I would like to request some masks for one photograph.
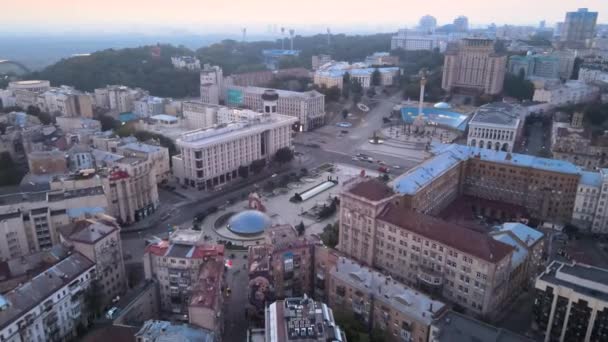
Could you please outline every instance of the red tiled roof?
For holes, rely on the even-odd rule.
[[[351,187],[348,192],[356,196],[363,197],[371,201],[378,201],[384,199],[393,195],[394,194],[393,190],[384,183],[378,180],[374,179],[369,179],[360,182]]]
[[[192,255],[192,258],[201,258],[213,256],[223,256],[224,254],[224,249],[225,251],[224,245],[205,245],[201,246],[197,246],[194,251]]]
[[[512,251],[513,247],[494,239],[488,235],[469,229],[426,215],[407,209],[399,207],[394,204],[388,204],[380,214],[378,218],[380,220],[403,228],[461,251],[489,262],[496,262],[502,259]]]

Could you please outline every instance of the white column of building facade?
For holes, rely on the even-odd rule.
[[[473,127],[472,138],[478,138],[476,139],[471,139],[469,145],[477,147],[484,148],[499,150],[501,149],[509,151],[511,150],[512,146],[510,146],[508,142],[512,142],[514,139],[514,131],[505,129],[496,129],[480,127]],[[497,148],[496,143],[501,145]]]

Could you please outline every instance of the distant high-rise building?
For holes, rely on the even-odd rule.
[[[597,22],[598,12],[589,12],[587,8],[580,8],[575,12],[567,12],[564,24],[563,25],[561,33],[561,39],[568,47],[581,48],[589,47],[591,44],[595,34],[596,22]]]
[[[456,32],[464,32],[468,31],[468,25],[469,27],[468,18],[465,16],[458,16],[458,17],[454,19],[453,24]]]
[[[437,25],[437,21],[435,17],[428,15],[422,16],[419,22],[419,29],[425,32],[430,33],[434,33]]]
[[[456,89],[472,90],[478,92],[490,94],[499,94],[502,90],[507,61],[507,57],[503,55],[496,53],[494,47],[494,41],[490,39],[474,38],[468,38],[462,40],[460,44],[446,52],[443,71],[442,88],[447,91],[452,91]]]

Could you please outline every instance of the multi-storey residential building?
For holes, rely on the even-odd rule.
[[[76,221],[60,228],[61,238],[63,242],[95,263],[97,276],[95,280],[101,293],[101,305],[105,307],[115,299],[124,294],[127,288],[127,280],[123,256],[122,245],[120,235],[120,228],[116,222],[111,218],[106,216],[100,216],[95,219],[87,219]]]
[[[466,92],[484,93],[492,95],[500,93],[502,90],[507,61],[507,57],[494,51],[494,41],[490,39],[474,38],[467,38],[460,41],[456,48],[447,50],[444,62],[442,85],[443,89],[450,92],[462,90]]]
[[[208,330],[185,324],[178,324],[166,321],[152,320],[148,320],[135,335],[136,342],[157,342],[172,341],[195,342],[213,342],[218,340],[218,335]]]
[[[200,90],[201,102],[208,104],[213,104],[217,105],[221,99],[223,99],[224,80],[223,73],[222,69],[218,66],[211,66],[206,63],[200,73]]]
[[[205,129],[211,127],[217,123],[217,112],[220,107],[217,105],[211,105],[203,102],[193,101],[187,101],[183,103],[183,116],[185,121],[188,128],[193,129]]]
[[[508,60],[508,72],[515,75],[523,74],[524,78],[538,77],[542,78],[555,79],[559,78],[560,59],[551,55],[532,55],[530,54],[525,56],[517,55],[510,56]]]
[[[352,312],[362,319],[364,323],[368,324],[385,331],[386,341],[428,341],[430,326],[436,316],[447,308],[445,304],[398,282],[387,276],[372,270],[344,257],[340,258],[330,272],[329,281],[329,305],[332,309],[344,312]]]
[[[187,316],[190,323],[194,324],[217,333],[221,333],[222,309],[222,295],[224,264],[224,247],[220,245],[204,245],[200,243],[201,237],[200,232],[192,232],[187,236],[178,231],[168,241],[164,240],[150,245],[146,248],[144,256],[144,269],[146,279],[154,279],[159,285],[161,311],[182,316]]]
[[[453,20],[453,22],[454,28],[456,32],[464,32],[468,31],[469,25],[468,18],[465,16],[459,16]]]
[[[171,57],[171,61],[174,67],[178,69],[184,69],[193,71],[200,70],[201,68],[200,62],[197,58],[190,56],[174,56],[176,57]]]
[[[555,85],[551,84],[535,90],[533,98],[533,101],[546,102],[555,107],[562,106],[579,104],[592,102],[599,97],[599,89],[597,86],[591,85],[579,80],[570,80],[562,84]]]
[[[509,296],[508,282],[511,272],[512,247],[496,240],[485,234],[453,224],[407,209],[407,205],[386,186],[378,181],[364,178],[351,180],[350,184],[345,184],[346,190],[341,196],[339,240],[339,250],[363,264],[379,268],[403,283],[418,286],[430,292],[441,294],[444,298],[459,304],[479,316],[495,314]]]
[[[168,148],[158,145],[146,144],[138,142],[131,142],[118,146],[117,151],[119,153],[126,157],[136,157],[145,159],[151,162],[151,165],[154,169],[157,184],[168,181],[171,175],[169,151]]]
[[[6,188],[0,198],[1,202],[0,209],[0,223],[1,235],[7,237],[0,240],[0,258],[5,260],[28,254],[32,252],[48,249],[59,241],[58,227],[68,224],[71,220],[92,212],[102,212],[107,208],[108,204],[104,191],[104,179],[98,179],[95,175],[74,174],[70,176],[56,177],[49,184],[26,185],[15,188]]]
[[[59,174],[63,174],[68,172],[67,161],[64,151],[58,150],[53,150],[49,151],[32,151],[27,154],[28,165],[30,173],[34,175]]]
[[[318,55],[313,55],[311,59],[312,66],[312,70],[314,71],[321,67],[323,65],[329,63],[332,59],[330,55],[325,54],[322,54]]]
[[[96,106],[114,110],[120,113],[131,112],[134,110],[134,101],[148,95],[147,91],[138,88],[134,89],[125,86],[117,85],[110,85],[104,88],[95,89],[94,93]]]
[[[34,341],[62,341],[77,338],[77,326],[88,324],[84,297],[96,275],[94,263],[79,253],[75,252],[65,258],[17,288],[5,294],[0,297],[0,336],[3,341],[17,342]]]
[[[510,152],[512,151],[521,132],[524,118],[527,113],[526,109],[521,106],[514,104],[496,102],[481,106],[475,112],[472,118],[469,122],[467,145],[471,146],[496,150],[500,150]]]
[[[601,68],[589,66],[584,66],[579,69],[578,80],[581,80],[587,83],[600,82],[608,82],[608,66]]]
[[[533,309],[533,328],[544,335],[544,341],[602,341],[608,339],[608,327],[605,323],[608,319],[608,301],[605,295],[608,291],[607,278],[608,280],[608,270],[577,263],[568,264],[557,261],[553,261],[537,279],[535,285],[535,297]]]
[[[250,246],[248,254],[248,269],[250,281],[250,292],[249,299],[251,304],[259,311],[264,309],[266,300],[278,298],[279,299],[313,293],[313,269],[314,243],[304,237],[299,237],[297,232],[292,225],[278,225],[267,228],[264,233],[265,240],[263,245]],[[260,297],[257,293],[263,294],[263,298]],[[270,288],[270,292],[265,290]]]
[[[572,215],[572,223],[595,234],[608,234],[608,169],[600,169],[599,172],[583,172],[578,186],[574,209]]]
[[[496,227],[494,231],[489,234],[495,239],[513,247],[514,251],[511,262],[511,275],[509,281],[510,293],[516,295],[520,293],[522,289],[526,289],[532,286],[536,277],[544,268],[544,260],[543,255],[545,251],[544,234],[539,231],[521,223],[513,222],[508,222]]]
[[[580,8],[575,12],[567,12],[560,36],[560,40],[564,42],[568,47],[577,48],[586,48],[590,47],[595,36],[595,31],[598,14],[598,12],[589,12],[587,8]]]
[[[448,310],[440,315],[433,323],[431,327],[431,332],[428,341],[433,342],[471,341],[493,341],[526,342],[532,342],[533,340],[524,336],[519,335],[503,328],[496,327],[484,322],[479,321],[471,317],[456,312],[452,310]]]
[[[107,178],[108,183],[107,188],[106,195],[108,199],[108,214],[117,218],[120,223],[133,223],[149,215],[155,211],[159,202],[156,171],[153,160],[132,156],[128,156],[117,160],[112,163],[112,167]]]
[[[226,104],[232,106],[242,106],[259,112],[270,113],[277,113],[295,117],[302,126],[305,131],[322,126],[325,122],[325,96],[317,91],[298,92],[292,91],[270,89],[258,87],[249,87],[227,86],[227,97]],[[275,111],[271,111],[267,110],[266,105],[270,102],[274,102]]]
[[[308,69],[304,68],[287,68],[289,69],[269,70],[259,71],[235,74],[233,74],[224,78],[224,84],[229,85],[245,87],[250,86],[263,87],[268,85],[273,79],[288,78],[292,77],[297,78],[309,78],[311,73]]]
[[[93,118],[93,104],[91,96],[89,94],[85,94],[69,86],[62,86],[58,88],[52,88],[38,95],[37,106],[43,111],[50,113],[58,113],[63,116],[70,117],[80,117]]]
[[[598,135],[594,136],[592,130],[583,126],[584,113],[581,111],[573,113],[571,124],[553,121],[551,140],[551,151],[554,158],[567,161],[580,166],[585,169],[590,170],[596,170],[608,166],[606,157],[608,154],[608,135]]]
[[[402,201],[410,208],[423,213],[438,214],[456,198],[462,194],[491,201],[496,201],[523,207],[531,217],[555,223],[559,222],[563,223],[570,222],[581,172],[580,168],[568,162],[499,151],[494,151],[458,145],[449,145],[444,149],[438,150],[436,155],[392,181],[393,189],[403,197]],[[514,213],[505,212],[503,218],[518,218]]]
[[[181,154],[173,157],[173,174],[179,182],[185,185],[202,189],[209,189],[227,182],[238,177],[237,171],[240,166],[248,166],[255,160],[271,158],[278,149],[292,146],[292,127],[298,119],[292,117],[276,114],[261,114],[248,121],[231,123],[221,127],[197,130],[183,134],[176,142]]]
[[[165,113],[165,105],[168,101],[164,98],[149,96],[145,96],[141,98],[133,101],[133,113],[140,117],[150,117],[156,115]]]
[[[346,341],[346,337],[344,333],[335,322],[332,310],[323,303],[314,301],[305,296],[301,298],[289,298],[277,301],[269,305],[266,310],[265,317],[265,335],[264,340],[267,342],[283,342],[294,341],[317,342],[326,341],[339,342]]]

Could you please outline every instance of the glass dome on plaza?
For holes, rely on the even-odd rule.
[[[263,233],[265,229],[271,226],[272,222],[269,216],[262,212],[255,210],[247,210],[242,212],[241,212],[234,215],[229,219],[227,227],[233,233],[241,235],[255,235]]]

